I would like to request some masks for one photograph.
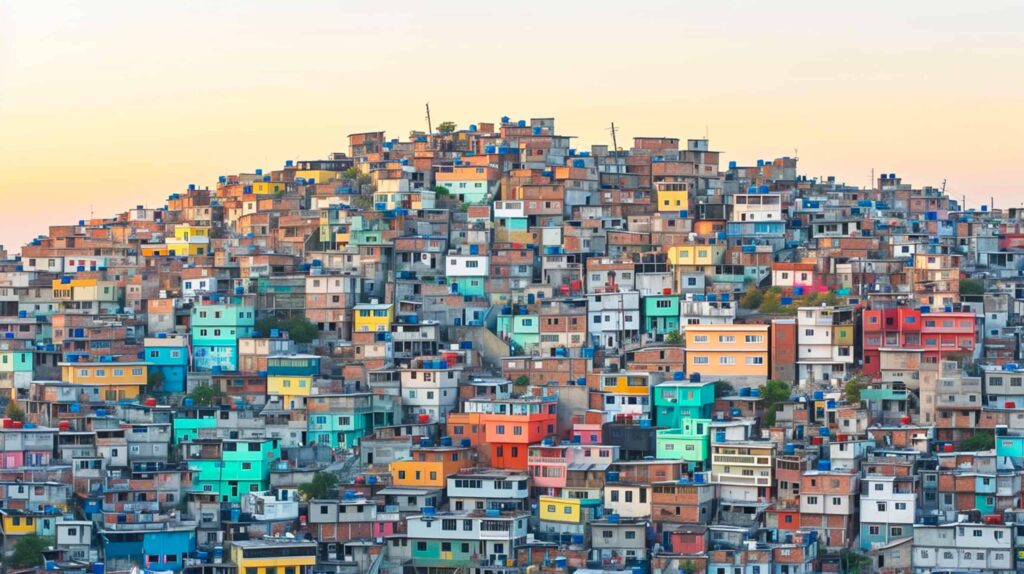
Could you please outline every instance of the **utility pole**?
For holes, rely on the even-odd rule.
[[[618,151],[616,132],[616,127],[613,121],[610,128],[611,135],[613,142],[613,153]]]
[[[428,123],[428,137],[430,142],[433,147],[433,134],[431,117],[429,105],[429,102],[427,102],[425,108],[426,106],[426,119]]]

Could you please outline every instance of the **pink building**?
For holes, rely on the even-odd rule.
[[[618,446],[591,444],[573,444],[565,441],[561,444],[555,444],[552,439],[547,439],[540,444],[531,445],[529,449],[528,472],[532,481],[536,496],[560,496],[562,491],[567,485],[571,467],[579,465],[607,465],[618,459]]]

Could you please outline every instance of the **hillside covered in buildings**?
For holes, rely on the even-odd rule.
[[[48,232],[0,260],[0,560],[8,572],[96,574],[141,570],[187,574],[591,574],[807,574],[821,572],[916,574],[962,571],[1010,574],[1024,570],[1024,349],[1024,229],[1021,209],[967,208],[937,188],[916,186],[884,172],[870,189],[802,175],[793,156],[724,165],[708,140],[647,137],[584,149],[556,130],[554,118],[504,119],[393,139],[380,132],[352,134],[328,156],[211,177],[211,185],[189,184],[159,207],[136,206],[113,216],[50,226]]]

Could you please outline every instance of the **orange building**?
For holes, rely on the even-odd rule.
[[[411,459],[392,462],[389,468],[392,475],[392,483],[397,486],[445,488],[447,484],[446,480],[448,476],[455,474],[462,469],[476,466],[471,448],[448,446],[422,446],[411,449]]]
[[[557,431],[556,413],[557,397],[523,397],[521,398],[499,399],[482,398],[466,401],[464,407],[467,414],[477,413],[484,432],[484,440],[489,448],[491,466],[498,469],[526,470],[528,466],[528,446],[540,442],[545,438],[555,435]]]

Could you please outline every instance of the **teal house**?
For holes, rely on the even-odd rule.
[[[241,497],[251,492],[260,492],[268,490],[271,467],[280,457],[280,451],[277,439],[252,439],[195,441],[183,444],[182,448],[189,468],[193,471],[193,489],[206,492],[213,492],[218,494],[222,502],[240,502]]]
[[[714,384],[710,382],[690,382],[677,380],[663,382],[655,386],[652,391],[652,398],[656,426],[665,427],[672,429],[679,428],[684,418],[710,418],[715,398]]]
[[[255,323],[255,311],[251,306],[214,302],[196,305],[191,311],[191,336],[193,351],[193,368],[198,371],[208,371],[212,370],[231,371],[238,371],[238,339],[252,336]]]
[[[496,331],[499,336],[511,342],[514,346],[514,353],[521,353],[538,345],[540,341],[540,320],[537,314],[504,314],[497,317]]]
[[[380,426],[390,426],[396,422],[393,397],[371,393],[352,393],[348,394],[325,394],[311,395],[307,400],[307,442],[334,448],[353,448],[359,446],[361,438]]]
[[[700,471],[708,468],[710,449],[710,435],[711,419],[697,418],[683,418],[680,427],[658,430],[656,437],[656,458],[667,460],[681,460],[687,462],[691,471]]]
[[[217,407],[189,407],[177,412],[172,420],[173,428],[173,445],[200,439],[203,429],[214,429],[218,427],[218,415],[221,410]]]
[[[679,333],[680,323],[680,304],[678,295],[651,295],[643,297],[643,305],[644,329],[645,333],[653,335],[666,335],[672,332]]]

